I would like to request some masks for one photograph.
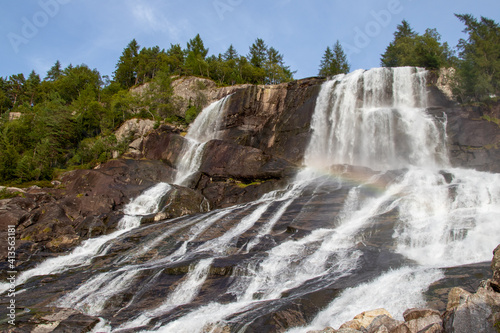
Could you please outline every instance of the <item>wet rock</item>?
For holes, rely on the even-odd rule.
[[[495,248],[495,249],[493,253],[494,255],[493,260],[492,258],[491,268],[493,272],[493,275],[490,282],[491,287],[497,292],[500,292],[500,245]]]
[[[17,313],[16,320],[16,324],[15,328],[7,326],[5,323],[0,324],[0,330],[3,332],[12,332],[53,333],[71,333],[69,332],[81,333],[90,332],[96,325],[99,321],[99,318],[83,314],[75,310],[51,307],[42,308],[26,309],[23,312]]]
[[[228,101],[222,132],[220,139],[230,141],[242,145],[260,149],[267,154],[282,158],[293,163],[301,163],[305,149],[309,141],[310,123],[319,90],[324,78],[309,78],[292,82],[277,85],[257,86],[250,86],[234,93]]]
[[[167,194],[164,200],[160,205],[165,207],[154,217],[155,221],[178,217],[192,214],[205,212],[209,211],[210,206],[206,198],[198,192],[182,186],[172,185],[173,188]]]
[[[450,160],[453,165],[458,167],[473,168],[480,171],[500,172],[500,126],[481,118],[482,114],[481,110],[477,109],[453,107],[444,110],[447,116],[447,130],[450,156]]]
[[[6,232],[8,225],[16,225],[16,245],[23,249],[19,251],[17,264],[21,266],[26,265],[30,266],[40,258],[37,253],[42,250],[54,253],[62,253],[70,250],[80,244],[82,240],[107,233],[114,230],[119,219],[118,216],[126,203],[149,187],[161,181],[172,181],[173,170],[160,161],[139,161],[124,159],[108,161],[93,170],[76,170],[63,174],[60,180],[61,184],[56,188],[29,190],[21,197],[0,201],[0,225],[2,229],[0,233]],[[183,200],[193,206],[201,200],[196,201],[193,196]],[[6,248],[3,242],[0,251],[0,258],[6,258]],[[187,209],[185,213],[199,212],[199,209]]]
[[[410,329],[411,332],[419,332],[437,324],[437,326],[441,327],[442,332],[442,321],[440,313],[438,311],[430,309],[424,309],[412,308],[414,309],[409,309],[404,312],[403,316],[406,322],[406,326]]]
[[[211,177],[217,179],[225,179],[230,178],[247,181],[263,180],[281,178],[295,174],[297,169],[293,164],[283,159],[266,154],[262,150],[250,147],[240,146],[236,144],[219,140],[211,140],[206,144],[203,156],[203,160],[199,171]]]

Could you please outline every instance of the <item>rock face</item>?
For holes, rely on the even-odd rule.
[[[238,85],[218,88],[213,80],[195,77],[180,77],[172,82],[173,93],[176,100],[177,115],[184,117],[186,111],[190,105],[197,105],[202,108],[203,108],[216,101],[241,89],[243,89],[251,86],[250,84]]]
[[[227,109],[220,139],[231,141],[240,145],[249,146],[260,149],[269,155],[273,155],[295,163],[301,163],[305,149],[309,141],[310,123],[315,106],[317,96],[323,79],[312,78],[271,86],[253,86],[237,91],[228,102]]]
[[[452,166],[475,169],[481,171],[496,172],[500,172],[500,126],[492,121],[487,121],[484,117],[488,110],[478,107],[460,106],[450,98],[450,91],[444,83],[446,75],[444,74],[435,78],[431,78],[432,85],[428,88],[429,106],[429,112],[437,117],[446,117],[448,142],[448,149]],[[492,111],[497,118],[500,113]],[[493,109],[499,109],[497,104]]]
[[[145,229],[134,230],[114,245],[117,251],[98,259],[94,271],[84,272],[76,278],[81,284],[120,254],[139,252],[137,244],[146,238],[162,245],[137,255],[138,262],[147,260],[176,245],[170,238],[189,239],[185,229],[199,217],[196,213],[252,201],[271,191],[285,187],[296,173],[303,159],[310,135],[310,124],[322,79],[314,78],[271,86],[243,85],[218,89],[210,79],[182,78],[174,81],[174,92],[178,99],[180,116],[193,103],[207,104],[230,94],[234,94],[227,103],[218,139],[206,143],[199,170],[191,179],[187,187],[174,185],[168,196],[163,199],[161,212],[143,217]],[[93,170],[76,170],[63,175],[58,186],[53,189],[30,189],[23,196],[0,201],[0,237],[5,237],[6,225],[16,225],[18,263],[24,269],[29,268],[44,258],[68,251],[86,239],[108,233],[115,230],[125,204],[156,182],[173,182],[179,159],[187,142],[179,129],[164,125],[154,130],[154,122],[131,120],[116,133],[120,138],[134,137],[130,152],[122,159],[110,161]],[[365,333],[404,332],[492,332],[499,321],[500,247],[496,250],[492,266],[494,274],[475,294],[456,288],[450,293],[446,314],[429,309],[411,309],[404,313],[404,322],[393,319],[389,313],[382,309],[362,313],[339,329],[327,328],[322,332],[361,332]],[[446,118],[453,165],[500,173],[500,155],[497,144],[500,140],[500,130],[496,124],[481,119],[481,110],[458,107],[438,88],[430,87],[429,111],[437,117]],[[331,207],[340,210],[351,188],[373,176],[374,172],[365,168],[346,166],[332,166],[332,173],[346,175],[345,188],[337,190],[330,188],[318,191],[312,200],[308,200],[312,217],[295,224],[293,214],[275,227],[273,235],[263,237],[254,249],[263,253],[285,239],[302,236],[322,227],[331,227]],[[271,304],[274,310],[248,327],[249,332],[259,332],[261,323],[274,332],[310,322],[318,310],[317,294],[298,299],[292,306]],[[237,264],[254,253],[239,251],[254,238],[267,216],[255,223],[240,240],[223,251],[228,257],[215,259],[209,272],[209,288],[200,295],[212,300],[220,294],[216,286],[225,286]],[[52,314],[29,321],[29,330],[40,324],[40,329],[74,330],[80,320],[85,330],[96,324],[96,318],[55,308]],[[157,286],[174,285],[190,270],[189,262],[167,268],[164,272],[152,270],[143,272],[136,286],[142,286],[147,282]],[[243,210],[200,231],[194,243],[202,243],[218,237],[235,226],[239,214],[247,214]],[[120,304],[127,302],[132,295],[111,302],[108,311],[116,316],[117,324],[130,318],[130,312],[117,313]],[[387,228],[381,228],[363,240],[369,245],[382,243]],[[46,278],[66,282],[53,294],[62,293],[63,288],[74,288],[74,276],[59,276]],[[300,206],[307,199],[301,198],[289,206],[292,212],[301,213]],[[389,214],[375,221],[374,225],[391,224]],[[178,225],[166,219],[192,214]],[[44,296],[44,303],[34,300],[30,304],[42,307],[50,303],[50,296]],[[380,181],[388,183],[398,174],[389,172]],[[1,244],[0,260],[6,257],[6,246]],[[324,298],[325,305],[335,297],[333,293]],[[158,302],[167,295],[163,294],[151,298]],[[363,189],[361,195],[372,195],[369,189]],[[151,288],[151,293],[161,289],[164,294],[166,288]],[[172,233],[156,239],[166,231],[172,229]],[[451,174],[442,173],[447,183]],[[279,209],[274,202],[269,211]],[[329,211],[322,210],[322,205],[329,205]]]
[[[63,253],[78,245],[82,240],[108,233],[114,230],[123,213],[121,212],[125,204],[149,187],[159,182],[172,182],[173,170],[160,161],[133,160],[121,159],[110,161],[93,170],[76,170],[63,175],[59,187],[52,189],[34,189],[26,192],[23,197],[0,200],[1,232],[5,233],[8,225],[16,225],[17,247],[17,260],[20,265],[26,265],[30,267],[42,258],[37,253],[44,256],[54,253]],[[191,189],[177,187],[165,203],[166,208],[161,212],[166,219],[205,211],[209,208],[204,197]],[[2,244],[0,255],[3,265],[7,264],[3,260],[6,256],[6,244]]]

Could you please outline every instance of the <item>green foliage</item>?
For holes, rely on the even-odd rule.
[[[139,45],[134,38],[127,46],[120,57],[115,69],[114,76],[114,80],[118,83],[125,88],[129,88],[136,84],[137,84],[137,67],[138,59]]]
[[[325,53],[321,61],[320,65],[319,76],[331,76],[343,73],[345,74],[350,71],[350,66],[348,62],[347,63],[347,58],[339,41],[337,40],[333,48],[333,53],[329,46],[325,51]]]
[[[435,69],[451,65],[453,58],[452,53],[447,43],[440,43],[441,35],[434,29],[427,29],[422,36],[414,32],[407,21],[403,20],[394,34],[394,40],[390,43],[385,52],[382,56],[381,61],[382,66],[387,67],[409,66],[426,67],[424,68]]]
[[[21,192],[11,192],[6,190],[8,189],[4,188],[0,190],[0,200],[13,198],[21,195]]]
[[[188,123],[188,124],[195,120],[195,119],[200,112],[201,111],[198,107],[194,106],[190,106],[192,107],[189,107],[187,111],[186,110],[185,119],[186,123]]]
[[[457,80],[454,92],[462,102],[483,102],[488,101],[495,96],[500,95],[500,28],[499,24],[490,19],[483,17],[479,20],[470,15],[456,15],[459,20],[465,24],[465,28],[464,32],[468,34],[468,38],[460,40],[458,46],[460,60],[457,67]]]
[[[135,38],[126,46],[118,60],[112,80],[84,64],[63,68],[61,61],[56,61],[43,80],[33,70],[27,78],[21,73],[0,79],[0,182],[25,182],[49,180],[58,173],[73,168],[91,167],[112,157],[114,151],[123,152],[128,148],[128,142],[118,142],[112,133],[125,121],[132,118],[148,118],[154,120],[157,127],[163,119],[183,126],[193,121],[206,103],[205,96],[201,91],[207,87],[199,86],[199,91],[189,107],[184,118],[178,116],[178,103],[173,96],[172,80],[175,75],[194,75],[211,78],[221,85],[244,83],[270,84],[290,81],[293,74],[283,60],[283,56],[274,47],[269,47],[259,38],[250,51],[260,58],[240,56],[232,44],[224,54],[208,55],[208,50],[199,34],[187,42],[185,50],[178,44],[171,44],[167,51],[158,46],[141,48]],[[22,116],[16,120],[9,120],[9,112],[18,112]],[[137,90],[129,88],[144,83],[150,83]]]

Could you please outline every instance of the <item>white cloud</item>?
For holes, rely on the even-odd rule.
[[[181,30],[177,25],[173,24],[161,13],[161,9],[155,8],[149,3],[139,1],[135,1],[129,3],[130,10],[135,20],[137,20],[136,25],[142,28],[146,32],[156,32],[167,33],[170,37],[174,39],[178,39],[181,32]]]

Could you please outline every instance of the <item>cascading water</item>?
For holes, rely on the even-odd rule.
[[[201,162],[204,146],[206,142],[217,138],[222,122],[222,117],[225,105],[231,94],[211,104],[203,110],[190,127],[186,137],[187,141],[186,146],[181,154],[180,160],[177,164],[177,173],[174,183],[182,185],[190,176],[198,170]]]
[[[426,102],[425,87],[426,70],[407,67],[390,70],[381,68],[368,71],[358,70],[347,75],[340,75],[324,84],[319,95],[311,126],[313,131],[311,141],[305,155],[305,164],[310,167],[329,167],[334,164],[345,164],[365,166],[378,170],[396,169],[409,166],[442,167],[447,165],[447,157],[444,137],[445,133],[442,124],[438,124],[432,117],[425,113]]]
[[[164,196],[172,187],[166,183],[158,183],[134,199],[124,207],[124,215],[118,223],[117,230],[107,235],[86,240],[82,245],[76,248],[69,254],[50,259],[43,262],[34,268],[24,272],[20,275],[16,281],[17,284],[22,284],[33,276],[48,275],[62,272],[72,268],[89,265],[96,255],[102,255],[106,253],[106,249],[105,245],[128,231],[139,226],[141,222],[141,218],[145,215],[157,212],[162,207],[159,207],[161,200]],[[7,285],[4,286],[0,285],[0,293],[8,289]]]
[[[150,332],[213,332],[227,328],[232,332],[259,331],[259,325],[269,325],[274,314],[318,301],[323,309],[313,318],[308,318],[309,326],[291,330],[298,332],[338,325],[365,310],[384,307],[399,317],[406,308],[425,305],[423,292],[430,284],[443,276],[442,268],[490,260],[491,251],[500,241],[490,230],[494,230],[495,218],[500,212],[500,176],[492,174],[449,168],[446,148],[445,121],[426,114],[426,71],[413,68],[380,68],[337,76],[324,83],[318,96],[311,126],[311,140],[305,154],[305,167],[285,189],[274,191],[253,202],[127,230],[121,251],[113,251],[113,242],[107,246],[107,256],[97,261],[89,279],[82,278],[78,285],[57,300],[54,305],[73,308],[105,319],[94,331],[128,330]],[[177,184],[184,184],[200,166],[205,141],[216,139],[227,98],[208,106],[198,117],[188,132],[189,143],[178,163]],[[127,239],[141,239],[141,243],[128,245]],[[131,228],[132,224],[123,221],[122,228]],[[61,281],[73,278],[62,274]],[[343,290],[338,295],[331,290]]]

